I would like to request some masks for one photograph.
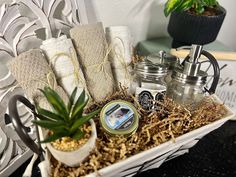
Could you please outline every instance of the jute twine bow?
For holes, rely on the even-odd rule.
[[[125,51],[126,49],[123,41],[120,37],[116,37],[113,39],[118,39],[121,43],[124,49],[124,50],[123,54],[116,52],[115,47],[116,47],[115,45],[111,45],[112,49],[112,52],[115,57],[115,59],[116,57],[122,66],[122,68],[118,68],[116,67],[113,69],[124,69],[125,71],[125,79],[130,80],[128,81],[132,81],[132,78],[129,70],[130,64],[127,63],[125,57]]]
[[[51,88],[55,90],[56,88],[56,86],[57,84],[55,75],[52,71],[50,72],[46,75],[47,81],[47,82],[44,81],[44,83],[50,87]],[[40,80],[41,79],[37,79],[35,80],[40,82],[41,80],[43,83],[43,80],[42,79]],[[52,84],[51,82],[52,80]]]
[[[118,54],[115,50],[115,46],[111,44],[109,45],[107,51],[106,49],[106,53],[101,63],[88,66],[87,67],[87,68],[91,67],[95,67],[96,68],[96,72],[101,72],[101,71],[105,73],[105,75],[111,79],[112,79],[112,78],[109,73],[107,73],[105,69],[105,65],[109,62],[108,57],[111,52],[114,54],[115,58],[118,58],[119,61],[123,67],[121,68],[113,68],[116,69],[124,69],[125,71],[125,79],[128,79],[130,82],[132,79],[132,77],[131,77],[129,69],[130,65],[131,64],[127,64],[125,60],[126,60],[124,56],[125,56],[125,47],[124,43],[122,39],[118,37],[117,37],[114,39],[119,39],[121,42],[123,46],[124,50],[123,56],[122,54]]]
[[[77,56],[73,48],[71,46],[69,49],[70,53],[68,54],[64,52],[59,52],[54,55],[49,59],[53,62],[50,62],[50,67],[52,67],[56,62],[59,58],[64,56],[68,58],[71,62],[73,66],[73,72],[66,75],[60,77],[59,79],[62,79],[71,75],[74,75],[74,79],[73,83],[76,85],[78,85],[80,80],[80,82],[85,89],[86,87],[86,86],[85,82],[80,75],[79,70],[80,69],[78,63]]]
[[[102,62],[101,63],[87,66],[87,68],[94,67],[95,67],[96,71],[95,71],[96,73],[103,72],[107,78],[110,78],[108,79],[113,80],[113,78],[105,69],[105,65],[109,63],[108,56],[112,49],[111,47],[107,47],[109,48],[107,49],[103,59],[102,58]]]

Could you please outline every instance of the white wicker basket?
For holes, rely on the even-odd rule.
[[[127,159],[114,164],[100,170],[96,173],[89,174],[85,177],[128,177],[147,170],[150,169],[157,168],[166,161],[170,160],[183,154],[188,152],[189,148],[193,147],[201,138],[222,125],[227,121],[235,116],[235,113],[230,110],[227,106],[225,106],[229,113],[223,118],[212,123],[197,129],[178,137],[175,142],[169,141],[151,149],[140,153],[133,156]],[[218,97],[214,95],[213,97],[216,102],[221,102]],[[42,176],[45,177],[47,176]]]

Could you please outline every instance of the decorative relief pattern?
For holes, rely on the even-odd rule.
[[[69,33],[69,29],[73,26],[88,22],[85,5],[85,0],[15,0],[8,4],[2,4],[0,7],[0,176],[8,176],[33,154],[22,142],[14,130],[11,120],[8,115],[6,116],[8,102],[11,97],[16,94],[24,94],[22,89],[17,84],[11,73],[7,70],[6,66],[2,64],[11,58],[19,55],[22,51],[26,51],[34,47],[39,47],[41,40],[47,39]],[[34,140],[35,138],[35,129],[31,122],[33,116],[20,104],[17,106],[21,113],[21,119],[25,126],[29,127],[29,133]]]
[[[3,4],[0,8],[0,51],[2,51],[6,52],[11,56],[13,57],[18,55],[17,45],[21,42],[19,41],[25,40],[30,37],[35,35],[34,31],[40,28],[40,26],[37,26],[35,20],[31,21],[26,17],[22,16],[21,15],[19,11],[19,5],[17,4],[13,4],[9,5]]]
[[[88,22],[84,0],[15,0],[10,4],[2,4],[0,7],[0,52],[5,52],[13,57],[19,55],[18,45],[21,41],[26,40],[30,37],[37,37],[41,38],[38,33],[39,29],[44,29],[45,31],[46,39],[59,36],[61,33],[68,34],[70,28],[81,23],[86,23]],[[24,11],[27,15],[22,15],[19,9],[24,9]]]

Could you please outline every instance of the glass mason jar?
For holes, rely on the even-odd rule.
[[[174,69],[175,68],[180,66],[180,62],[178,58],[175,56],[165,52],[166,51],[160,51],[157,53],[152,54],[148,56],[147,55],[147,60],[151,61],[152,63],[157,64],[166,65],[168,68],[168,72],[166,77],[165,78],[165,82],[168,83],[171,81],[171,76],[172,72]]]
[[[153,109],[157,104],[158,106],[158,101],[163,101],[166,91],[167,86],[165,80],[166,74],[167,76],[168,69],[166,66],[162,65],[155,65],[150,62],[146,60],[142,62],[139,62],[135,67],[135,96],[137,99],[139,103],[144,109],[149,110]]]
[[[172,75],[172,79],[170,83],[168,83],[167,89],[166,96],[174,101],[175,103],[185,105],[190,105],[194,106],[199,103],[201,102],[205,95],[205,92],[204,87],[206,83],[207,74],[201,70],[198,76],[187,76],[187,75],[177,71],[174,71]]]

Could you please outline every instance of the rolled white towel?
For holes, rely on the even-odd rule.
[[[110,62],[111,60],[112,70],[116,81],[116,85],[118,88],[120,84],[125,87],[130,88],[131,86],[132,78],[131,73],[132,69],[131,65],[133,53],[133,48],[132,37],[129,28],[126,26],[112,26],[106,28],[106,37],[111,50],[109,57]]]
[[[64,35],[58,38],[53,38],[43,41],[41,46],[40,47],[44,52],[50,64],[53,69],[56,76],[58,82],[64,89],[68,95],[70,95],[74,89],[76,86],[77,88],[77,93],[76,97],[77,97],[82,93],[83,89],[87,90],[85,81],[84,76],[79,63],[78,60],[77,55],[72,42],[71,39],[67,38],[68,37]]]

